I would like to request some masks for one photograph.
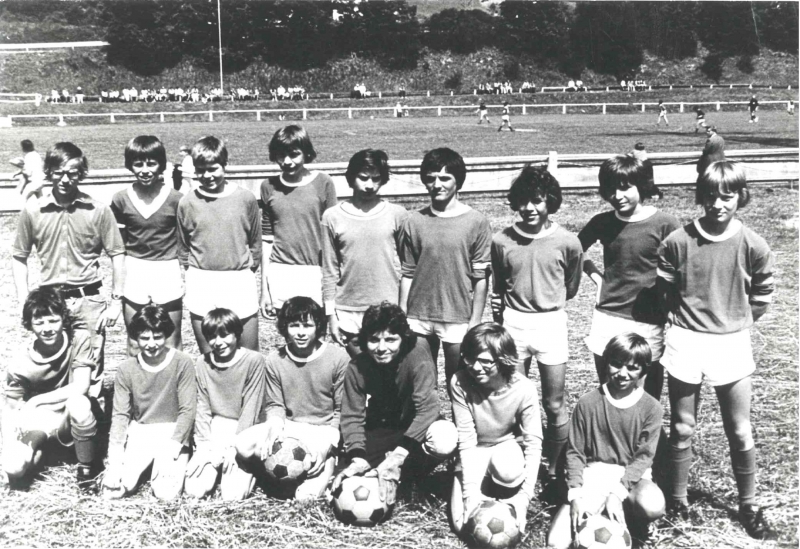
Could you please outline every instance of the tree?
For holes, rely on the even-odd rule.
[[[492,16],[481,10],[461,10],[450,8],[437,13],[431,16],[425,25],[424,33],[426,45],[435,50],[447,50],[457,53],[472,53],[484,47],[494,45],[494,39],[496,31],[495,20]]]
[[[576,50],[582,57],[588,67],[600,72],[614,75],[618,78],[624,78],[636,73],[643,60],[642,47],[637,39],[638,33],[635,2],[593,2],[591,3],[579,3],[575,12],[575,21],[572,33],[573,44]]]
[[[756,33],[754,13],[750,2],[702,2],[698,10],[697,19],[700,39],[705,47],[710,51],[724,57],[740,55],[757,55],[759,51],[759,37]]]
[[[756,36],[759,42],[774,50],[781,51],[796,55],[800,46],[798,42],[798,21],[799,15],[797,2],[755,2],[750,5],[754,15]]]
[[[341,15],[341,19],[336,29],[337,43],[341,46],[341,51],[358,53],[368,57],[376,58],[389,68],[394,69],[416,67],[420,52],[420,28],[416,16],[416,6],[408,6],[404,0],[388,0],[375,2],[337,2],[336,6]]]

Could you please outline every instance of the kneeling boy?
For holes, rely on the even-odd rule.
[[[23,306],[23,326],[34,333],[35,339],[27,350],[10,364],[3,389],[4,397],[0,427],[3,439],[2,468],[6,480],[22,478],[30,468],[41,460],[44,444],[49,440],[54,440],[65,446],[74,445],[78,460],[77,481],[82,487],[96,475],[94,437],[98,428],[89,398],[91,375],[96,366],[89,333],[83,330],[73,331],[67,305],[57,290],[49,287],[41,287],[30,292]],[[100,391],[92,391],[95,397]]]
[[[288,437],[297,439],[307,446],[314,457],[314,462],[305,479],[300,483],[289,487],[298,501],[314,500],[324,493],[334,469],[334,453],[339,443],[339,421],[343,380],[350,356],[338,346],[328,344],[322,339],[327,331],[327,320],[323,309],[311,297],[295,296],[286,301],[278,313],[277,326],[287,345],[268,356],[266,364],[266,422],[255,426],[242,433],[237,439],[237,451],[243,459],[265,459],[276,440]]]
[[[644,391],[640,382],[651,360],[651,351],[645,339],[637,334],[627,332],[611,338],[602,357],[607,369],[608,382],[580,398],[573,413],[566,456],[566,474],[569,504],[561,507],[556,514],[548,532],[548,547],[561,548],[572,547],[572,534],[587,516],[605,512],[612,519],[624,524],[627,511],[633,536],[641,540],[647,539],[647,526],[664,514],[665,502],[663,493],[652,480],[651,468],[659,438],[663,414],[660,403]]]
[[[135,490],[143,473],[152,464],[152,491],[157,498],[167,501],[177,499],[183,491],[185,472],[189,455],[189,444],[194,422],[196,402],[195,370],[190,356],[166,345],[175,328],[168,312],[158,305],[151,304],[144,307],[132,317],[129,327],[129,335],[140,350],[139,354],[124,361],[116,372],[112,424],[109,438],[108,465],[103,482],[105,498],[112,499],[123,497]]]

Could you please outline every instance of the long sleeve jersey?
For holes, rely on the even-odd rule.
[[[286,347],[269,355],[266,362],[266,390],[265,409],[267,418],[275,416],[298,422],[339,428],[344,380],[350,356],[341,348],[324,342],[319,349],[306,359],[294,358]]]
[[[359,216],[347,212],[341,203],[325,211],[322,218],[323,236],[323,300],[329,314],[334,308],[351,311],[364,311],[370,306],[383,301],[397,303],[399,294],[400,269],[398,251],[402,226],[408,214],[402,206],[382,201],[369,215]]]
[[[408,317],[417,319],[437,322],[456,323],[467,323],[471,317],[473,280],[485,278],[486,269],[490,262],[491,229],[488,220],[480,213],[470,208],[460,215],[452,216],[435,215],[430,206],[410,214],[404,226],[401,253],[402,276],[412,279],[408,297]]]
[[[232,187],[230,182],[224,192],[217,196],[206,194],[199,189],[192,191],[181,199],[178,206],[179,244],[179,256],[181,263],[198,269],[216,271],[238,271],[252,268],[260,263],[262,250],[261,239],[261,218],[256,199],[250,192],[237,187]]]
[[[639,398],[633,404],[625,399],[615,401],[607,395],[605,387],[592,390],[580,398],[572,414],[566,457],[566,475],[568,488],[577,488],[583,486],[583,472],[588,463],[597,462],[625,466],[625,471],[621,483],[628,491],[652,465],[662,426],[663,411],[660,403],[640,389],[631,396]]]
[[[216,365],[210,353],[198,358],[195,365],[197,380],[197,409],[195,421],[195,441],[198,447],[211,442],[211,421],[214,415],[238,421],[236,432],[237,434],[263,420],[263,407],[266,383],[265,370],[265,359],[260,353],[240,347],[230,362]]]
[[[400,446],[413,451],[424,439],[427,429],[439,416],[439,407],[435,371],[426,343],[420,338],[414,348],[394,365],[377,365],[368,353],[361,353],[350,362],[345,377],[341,419],[341,430],[345,448],[349,459],[366,457],[366,431],[379,428],[395,429],[404,433]]]
[[[654,209],[638,218],[621,218],[614,210],[595,215],[578,235],[584,251],[598,241],[602,244],[604,265],[603,281],[597,309],[610,315],[645,323],[659,325],[665,323],[665,313],[660,307],[655,286],[657,276],[658,254],[659,245],[671,233],[681,226],[676,217]]]
[[[477,446],[492,446],[521,436],[526,465],[526,477],[520,489],[529,497],[533,496],[542,446],[542,431],[538,397],[535,385],[532,381],[515,372],[504,389],[496,392],[488,392],[477,384],[466,370],[460,370],[452,377],[450,383],[452,398],[453,417],[458,431],[458,446],[462,461],[462,467],[469,468],[468,451]],[[465,471],[465,484],[470,476],[469,471]],[[484,472],[480,472],[481,479]]]
[[[289,265],[321,265],[322,243],[323,238],[321,220],[324,212],[337,204],[335,185],[330,177],[322,172],[317,172],[315,177],[307,183],[294,185],[283,182],[280,176],[274,176],[262,181],[260,192],[260,204],[262,211],[263,241],[274,243],[270,262]]]
[[[678,300],[670,314],[675,325],[692,331],[721,334],[738,332],[753,326],[751,303],[770,303],[775,288],[774,279],[774,257],[765,240],[735,219],[726,234],[714,236],[704,232],[698,221],[689,224],[674,233],[663,242],[659,250],[658,275],[677,289]]]
[[[141,424],[177,423],[171,439],[184,445],[189,444],[195,417],[196,403],[196,393],[195,370],[192,358],[181,351],[170,350],[160,365],[150,366],[138,357],[132,357],[121,363],[116,373],[111,431],[109,437],[109,454],[121,451],[126,439],[126,431],[131,419]]]
[[[513,225],[494,235],[491,248],[493,291],[502,296],[504,305],[519,312],[528,313],[547,312],[563,309],[567,300],[572,298],[577,294],[581,280],[583,254],[581,244],[576,236],[554,223],[550,228],[535,235],[526,234]]]

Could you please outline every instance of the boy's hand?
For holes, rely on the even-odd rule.
[[[503,313],[504,309],[503,296],[499,294],[492,293],[490,300],[490,304],[493,318],[494,322],[502,325],[503,321]]]
[[[106,328],[114,326],[122,312],[122,303],[120,299],[112,299],[107,307],[101,314],[96,324],[95,329],[96,331],[101,332]]]
[[[228,473],[234,469],[237,465],[236,456],[237,454],[235,446],[229,446],[223,451],[222,456],[222,469],[224,473]]]
[[[273,305],[271,298],[267,292],[262,292],[259,308],[263,317],[267,319],[274,320],[277,316],[277,312]]]
[[[329,315],[328,316],[328,322],[330,335],[334,342],[342,346],[346,346],[346,341],[339,329],[338,316],[334,313]]]
[[[364,476],[376,476],[379,484],[379,498],[388,505],[392,505],[395,501],[396,489],[400,479],[401,471],[402,466],[407,456],[396,451],[386,452],[386,458],[373,470]]]
[[[626,524],[622,502],[618,496],[612,493],[607,496],[605,507],[609,518],[623,525]]]
[[[163,454],[167,457],[173,460],[177,460],[181,453],[184,447],[182,443],[172,440],[170,440],[164,443]]]
[[[283,419],[273,416],[266,421],[266,434],[264,439],[258,452],[259,456],[262,461],[267,459],[276,440],[282,439],[284,424]]]
[[[463,517],[462,522],[462,526],[467,523],[470,517],[478,506],[487,499],[487,498],[480,494],[477,496],[469,497],[465,497],[463,501],[464,509]]]
[[[580,524],[588,515],[586,508],[586,501],[582,498],[575,498],[570,504],[570,516],[573,535],[576,533]]]
[[[354,476],[360,476],[371,470],[370,464],[365,460],[357,457],[352,460],[348,466],[337,475],[334,479],[330,490],[334,493],[338,490],[342,482],[347,478]]]
[[[515,510],[517,521],[517,525],[521,533],[525,534],[527,523],[527,512],[530,502],[530,501],[527,495],[521,491],[509,498],[501,500],[503,502],[511,506]]]

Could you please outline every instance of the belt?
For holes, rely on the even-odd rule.
[[[79,298],[87,296],[91,296],[99,294],[102,286],[102,281],[97,281],[83,286],[77,286],[66,284],[57,284],[49,286],[59,291],[63,298]]]

